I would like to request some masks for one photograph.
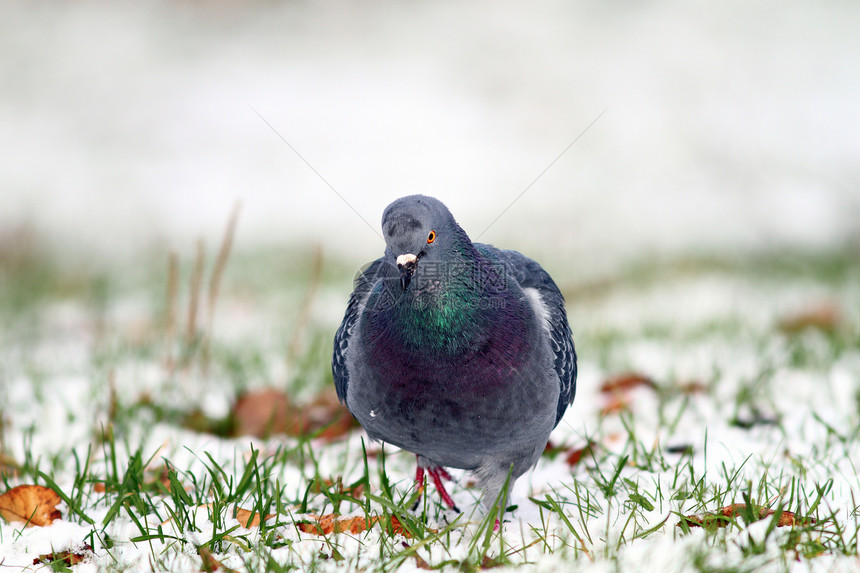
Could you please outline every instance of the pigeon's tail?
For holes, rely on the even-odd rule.
[[[483,503],[488,511],[494,511],[501,514],[508,505],[511,491],[515,482],[519,475],[515,475],[514,463],[505,468],[496,462],[491,462],[476,469],[474,473],[483,492]]]
[[[510,495],[516,480],[524,474],[536,464],[545,448],[546,441],[533,448],[528,447],[516,453],[508,453],[503,457],[490,456],[484,459],[478,467],[473,471],[483,492],[483,502],[488,511],[492,511],[496,508],[501,516],[509,505]]]

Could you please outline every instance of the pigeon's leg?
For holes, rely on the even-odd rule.
[[[425,490],[425,486],[424,479],[425,469],[421,463],[419,457],[419,461],[416,468],[415,487],[416,491],[418,491],[419,495],[412,507],[411,510],[415,511],[419,505]]]
[[[440,466],[436,466],[435,468],[438,472],[440,476],[444,479],[448,481],[453,481],[453,477],[449,474],[445,468]]]
[[[419,463],[416,468],[415,486],[417,491],[421,492],[423,495],[425,486],[424,480],[425,468]]]
[[[460,512],[453,500],[444,487],[443,478],[450,481],[453,479],[448,472],[440,466],[435,465],[420,456],[417,456],[418,460],[416,471],[415,485],[417,490],[424,493],[424,480],[425,470],[429,474],[440,497],[445,504],[455,511]],[[412,510],[417,508],[418,503],[417,501]]]
[[[451,481],[451,476],[441,466],[433,466],[433,467],[427,469],[433,481],[439,495],[443,502],[456,512],[460,513],[460,511],[455,504],[453,500],[444,487],[443,478],[444,477]]]

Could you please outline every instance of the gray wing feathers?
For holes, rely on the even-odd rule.
[[[571,331],[567,318],[563,296],[555,283],[546,271],[536,262],[515,251],[503,251],[498,251],[506,258],[521,288],[533,288],[537,290],[548,312],[550,342],[554,355],[554,369],[559,378],[560,390],[556,420],[557,426],[567,408],[574,400],[576,388],[577,359]]]
[[[339,401],[345,404],[349,379],[349,374],[346,362],[346,354],[358,320],[365,306],[366,300],[384,265],[381,258],[372,263],[356,278],[353,291],[350,296],[347,308],[342,322],[335,335],[332,364],[332,373]]]

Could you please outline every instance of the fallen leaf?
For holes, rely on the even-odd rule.
[[[556,445],[552,441],[548,441],[543,451],[542,456],[549,458],[551,460],[553,460],[560,454],[568,452],[570,450],[570,446],[568,444],[564,443]]]
[[[601,415],[607,415],[629,410],[630,401],[625,395],[619,394],[611,394],[608,398],[605,404],[600,410]]]
[[[329,441],[339,438],[358,426],[357,422],[343,405],[339,401],[334,391],[326,391],[316,396],[311,402],[300,407],[292,403],[288,396],[282,392],[274,389],[265,389],[244,394],[238,399],[233,409],[234,435],[251,435],[264,438],[277,434],[284,434],[296,437],[311,435]]]
[[[497,558],[492,558],[486,554],[482,560],[480,568],[483,569],[489,569],[498,567],[504,564]]]
[[[305,435],[318,433],[317,437],[329,441],[342,437],[358,426],[357,421],[339,401],[335,392],[327,391],[320,394],[310,403],[301,410],[301,433]]]
[[[745,503],[736,503],[719,509],[716,513],[708,513],[701,516],[694,515],[684,516],[678,524],[678,527],[683,523],[691,527],[702,527],[709,529],[724,527],[745,511],[747,507]],[[813,518],[798,518],[793,512],[783,511],[777,523],[779,527],[811,524],[816,522]],[[753,510],[759,520],[769,517],[776,512],[772,509],[762,506],[754,506]]]
[[[277,434],[289,433],[294,436],[296,430],[288,426],[298,425],[298,410],[291,402],[285,393],[271,388],[247,392],[239,397],[233,408],[233,415],[234,425],[233,434],[239,436],[249,435],[264,438]]]
[[[596,445],[594,442],[589,441],[588,444],[580,448],[571,450],[566,457],[567,464],[572,467],[578,465],[584,456],[591,455],[593,452]]]
[[[415,560],[416,568],[424,570],[433,570],[433,568],[419,555],[416,552],[413,556]]]
[[[792,512],[783,511],[780,516],[776,526],[782,527],[787,526],[792,527],[798,525],[802,526],[816,523],[814,518],[799,518]],[[768,515],[774,513],[773,509],[769,511]]]
[[[628,392],[636,388],[644,386],[652,389],[656,389],[656,384],[651,378],[641,374],[635,373],[627,373],[611,377],[601,384],[600,393],[609,394],[617,392]]]
[[[261,513],[253,512],[247,509],[237,508],[235,517],[243,527],[247,528],[258,527],[261,521]],[[262,520],[266,521],[276,516],[275,514],[267,514]]]
[[[830,302],[823,302],[808,306],[807,308],[785,317],[779,321],[777,326],[779,330],[786,334],[796,334],[808,329],[812,329],[827,332],[832,332],[837,329],[841,320],[841,311],[836,305]]]
[[[350,532],[355,534],[364,531],[373,525],[380,518],[376,517],[368,519],[362,517],[346,518],[338,519],[337,514],[328,514],[317,519],[317,522],[302,522],[297,524],[299,530],[305,533],[320,535],[328,535],[334,533]]]
[[[202,571],[209,573],[222,569],[227,573],[235,573],[236,570],[227,567],[213,556],[210,550],[204,545],[202,545],[197,548],[197,552],[202,561]]]
[[[625,373],[608,378],[601,384],[600,391],[606,398],[606,402],[600,410],[601,415],[607,415],[629,410],[631,401],[630,396],[631,392],[640,387],[644,387],[652,389],[656,389],[656,384],[652,379],[644,375],[636,373]]]
[[[300,531],[311,534],[322,535],[338,534],[347,532],[357,534],[367,530],[380,521],[386,522],[388,519],[378,516],[367,518],[361,516],[341,518],[336,514],[327,514],[312,522],[300,522],[296,524]],[[411,539],[412,535],[407,529],[406,530],[395,516],[390,516],[391,531],[395,534],[399,534]]]
[[[397,517],[392,515],[390,518],[390,522],[392,533],[401,535],[407,538],[412,538],[412,534],[401,524]],[[430,528],[426,528],[426,531],[433,533],[437,533],[437,530]]]
[[[423,570],[433,570],[434,568],[429,565],[416,551],[412,556],[415,560],[416,568]],[[410,545],[405,541],[401,541],[401,545],[406,549],[410,549]]]
[[[82,562],[87,556],[86,554],[82,553],[84,551],[91,553],[92,551],[92,547],[86,544],[82,549],[80,554],[70,551],[57,552],[41,555],[37,558],[33,560],[33,565],[46,564],[61,562],[68,566],[75,565]]]
[[[59,495],[51,489],[36,485],[22,485],[9,490],[0,497],[0,515],[8,522],[23,522],[30,526],[43,526],[51,524],[54,520],[62,517],[56,507],[61,501]]]

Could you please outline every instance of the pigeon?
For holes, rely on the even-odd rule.
[[[577,370],[576,353],[562,295],[552,278],[538,263],[513,250],[501,250],[487,244],[473,243],[441,201],[424,195],[413,195],[394,200],[382,214],[382,230],[386,246],[384,255],[367,266],[357,278],[344,317],[334,339],[332,371],[338,397],[373,440],[388,443],[417,455],[416,485],[423,494],[425,471],[429,474],[444,504],[459,512],[442,481],[451,479],[446,467],[473,471],[488,511],[497,503],[504,509],[514,482],[537,463],[553,430],[574,399]]]

